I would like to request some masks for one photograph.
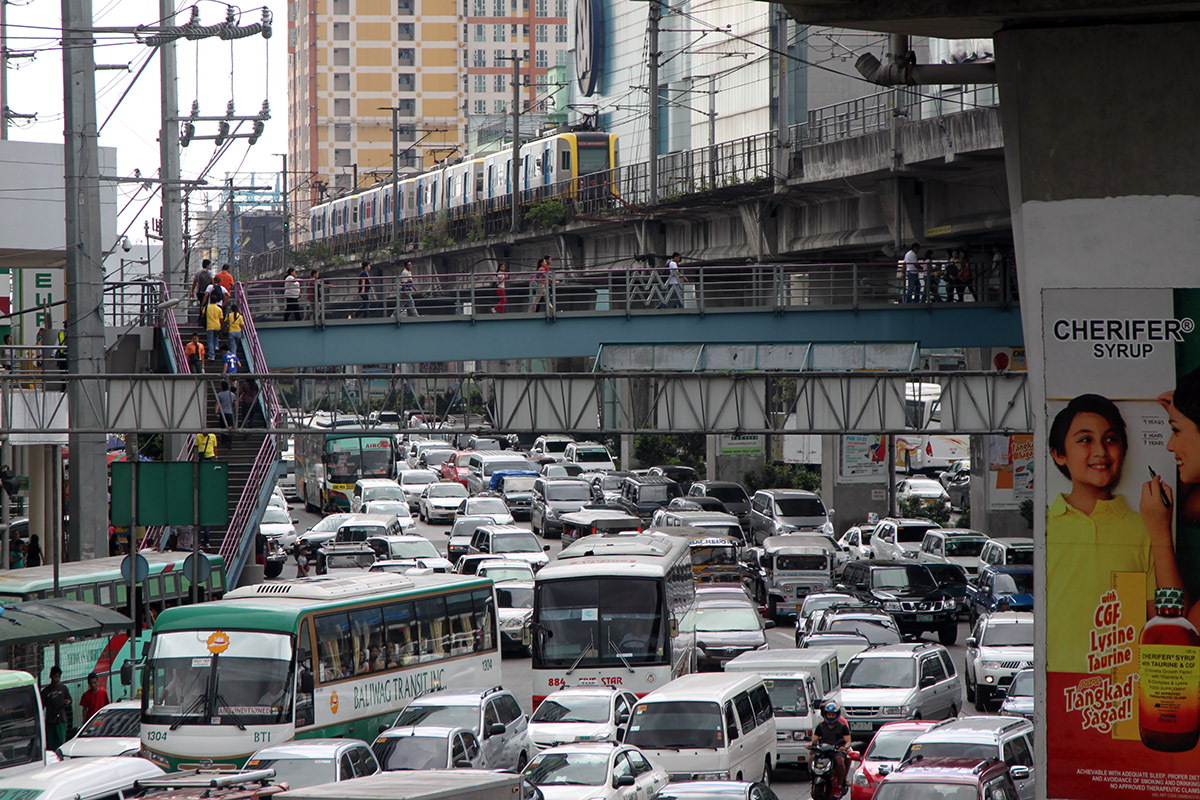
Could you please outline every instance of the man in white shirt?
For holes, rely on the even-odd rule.
[[[906,285],[905,292],[905,303],[919,302],[921,294],[919,275],[919,244],[914,243],[910,249],[905,253],[903,261],[904,265]]]
[[[667,288],[663,301],[657,308],[683,308],[681,281],[681,274],[679,268],[680,253],[674,252],[667,263],[668,276],[666,283]]]
[[[288,268],[284,282],[283,293],[286,304],[284,316],[285,321],[294,320],[299,321],[301,317],[300,306],[300,285],[298,280],[295,276],[295,268]]]

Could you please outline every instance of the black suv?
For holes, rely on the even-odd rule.
[[[649,523],[655,511],[668,505],[672,499],[682,496],[682,490],[674,480],[661,476],[640,476],[634,475],[624,479],[621,489],[621,494],[617,501],[628,514],[642,518],[644,523]]]
[[[956,599],[940,588],[926,565],[903,561],[862,560],[848,563],[844,569],[839,589],[854,595],[865,602],[880,606],[892,615],[902,633],[916,635],[927,631],[936,632],[941,643],[948,646],[956,643],[958,632]]]

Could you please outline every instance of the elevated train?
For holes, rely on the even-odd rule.
[[[524,199],[571,196],[580,191],[596,190],[616,192],[608,173],[618,165],[617,134],[591,131],[553,133],[521,145],[520,188]],[[508,209],[512,188],[512,150],[507,148],[496,152],[470,157],[417,174],[404,177],[398,182],[400,222],[436,215],[482,202],[484,212]],[[317,240],[392,224],[395,205],[392,184],[388,181],[365,191],[319,204],[310,210],[310,239]]]

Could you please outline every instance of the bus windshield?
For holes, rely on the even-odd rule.
[[[44,756],[41,727],[35,686],[31,684],[11,688],[0,691],[0,770],[41,761]]]
[[[173,724],[183,719],[190,725],[280,724],[291,718],[292,637],[283,634],[237,631],[196,630],[161,633],[153,637],[147,663],[146,692],[143,698],[143,721],[152,724]]]
[[[738,566],[737,550],[733,542],[726,545],[705,544],[701,545],[693,545],[690,550],[692,566],[697,567],[722,566]]]
[[[391,438],[386,436],[364,436],[329,439],[326,442],[325,466],[327,480],[334,483],[350,484],[363,477],[388,477],[393,459],[393,446]]]
[[[661,581],[641,578],[604,577],[558,580],[537,584],[535,605],[539,623],[534,643],[536,663],[549,667],[613,665],[621,666],[625,662],[642,665],[669,663]]]

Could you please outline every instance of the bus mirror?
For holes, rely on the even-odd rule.
[[[127,660],[120,668],[120,681],[122,685],[127,687],[132,685],[133,679],[133,663]]]
[[[522,629],[521,640],[523,646],[528,647],[531,645],[531,633],[530,628],[526,627]]]
[[[671,618],[669,626],[669,632],[672,637],[677,637],[679,634],[679,627],[678,620],[674,618]]]

